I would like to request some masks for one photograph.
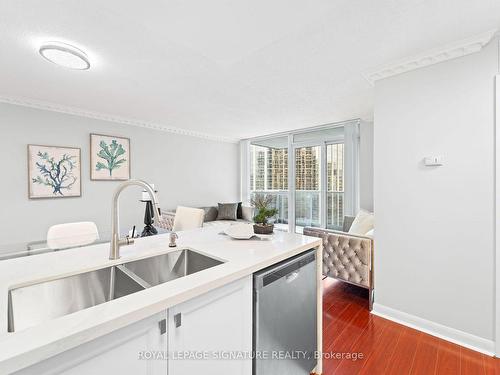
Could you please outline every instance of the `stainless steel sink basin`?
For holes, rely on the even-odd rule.
[[[153,286],[204,270],[223,263],[222,261],[210,257],[189,249],[185,249],[136,261],[125,263],[124,266],[150,285]]]
[[[123,270],[123,266],[114,266],[89,272],[15,288],[9,291],[8,312],[8,331],[13,332],[37,325],[45,321],[69,314],[87,308],[145,289],[144,285],[127,275],[127,270]]]
[[[224,263],[221,261],[188,249],[172,252],[93,271],[31,284],[10,289],[8,293],[8,332],[14,332],[38,325],[46,321],[66,315],[128,295],[165,282],[203,270]]]

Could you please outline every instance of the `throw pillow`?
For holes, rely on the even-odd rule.
[[[236,221],[237,219],[237,211],[238,203],[218,203],[218,213],[217,220],[232,220]]]
[[[212,206],[208,207],[203,207],[201,208],[205,211],[204,222],[216,221],[218,214],[217,208]]]
[[[356,216],[349,230],[349,233],[359,235],[365,235],[369,231],[374,228],[374,218],[373,213],[369,212],[365,210],[360,210]]]

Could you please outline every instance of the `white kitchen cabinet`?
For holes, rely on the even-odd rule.
[[[141,360],[152,353],[166,353],[167,335],[162,332],[160,322],[166,319],[166,311],[151,317],[143,320],[67,351],[16,373],[24,375],[50,375],[54,374],[75,375],[105,374],[136,375],[167,375],[167,360]]]
[[[251,275],[168,309],[168,349],[170,356],[168,363],[168,375],[186,375],[193,374],[216,375],[224,374],[241,375],[252,375],[252,362],[250,358],[242,360],[216,359],[224,354],[236,353],[245,353],[249,355],[252,350],[252,277]],[[198,358],[202,356],[210,359],[192,359],[196,354]]]

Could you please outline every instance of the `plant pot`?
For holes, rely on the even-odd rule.
[[[274,225],[275,224],[265,224],[255,223],[253,226],[255,234],[268,235],[273,233]]]

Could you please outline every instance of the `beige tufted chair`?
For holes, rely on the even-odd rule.
[[[162,209],[161,216],[161,222],[154,225],[158,225],[161,228],[171,231],[173,230],[173,226],[175,217],[175,212],[163,211]]]
[[[323,275],[328,276],[365,288],[369,290],[369,309],[372,310],[373,298],[373,249],[374,251],[373,239],[370,237],[355,235],[347,233],[352,222],[351,218],[346,218],[345,224],[343,228],[344,232],[317,228],[308,227],[304,228],[303,234],[321,238],[323,242]]]

